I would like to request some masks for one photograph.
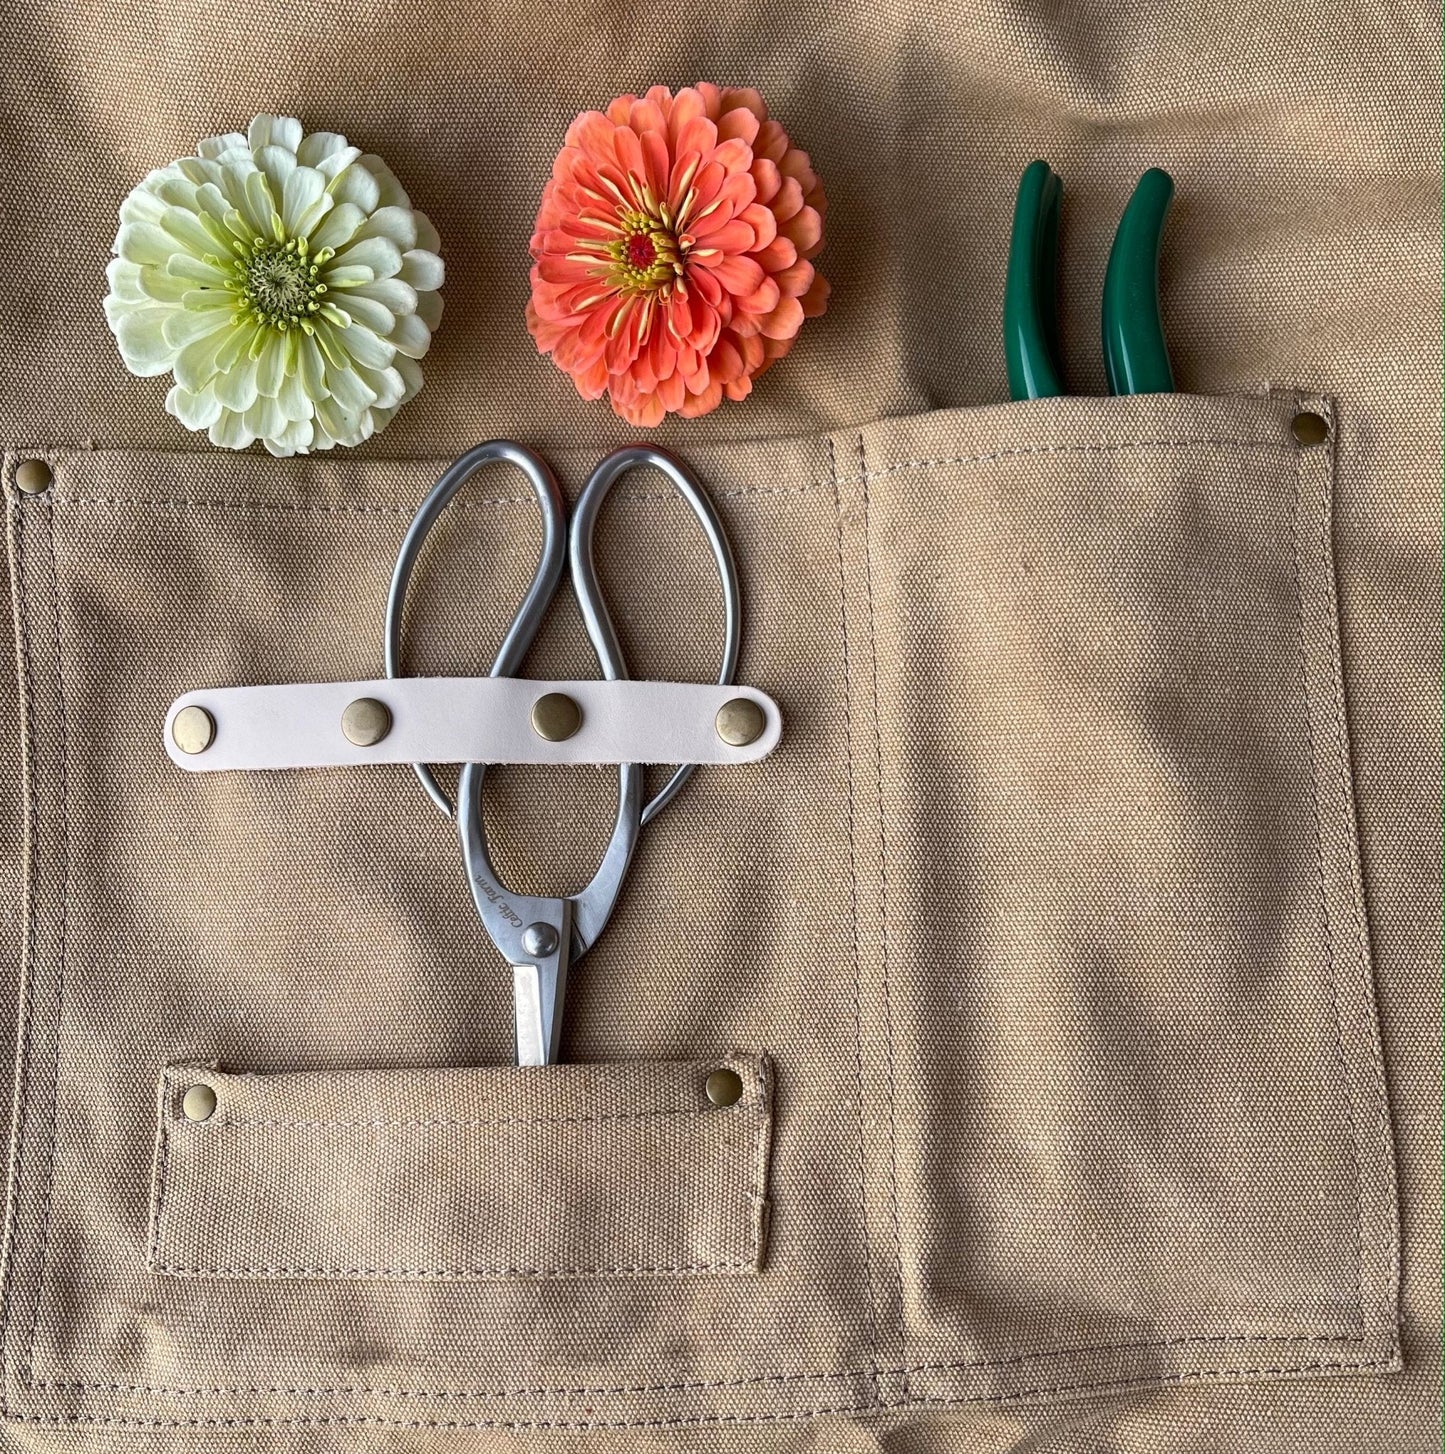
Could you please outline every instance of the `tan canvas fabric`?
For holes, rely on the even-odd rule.
[[[0,304],[0,424],[16,666],[0,683],[3,956],[17,1067],[0,1309],[6,1445],[18,1448],[887,1448],[899,1451],[1426,1450],[1439,1429],[1440,118],[1438,16],[1411,7],[1297,10],[682,6],[384,10],[8,7],[0,148],[9,285]],[[570,116],[625,90],[701,78],[758,84],[828,183],[832,306],[745,404],[659,430],[704,479],[736,548],[746,608],[741,677],[781,702],[785,742],[764,765],[700,772],[646,837],[613,922],[572,976],[561,1070],[510,1070],[510,986],[467,896],[455,837],[405,768],[189,777],[160,748],[165,706],[191,687],[376,675],[387,579],[406,521],[447,460],[498,433],[543,447],[571,493],[626,428],[536,356],[522,322],[527,238],[539,188]],[[160,385],[125,374],[98,308],[116,204],[143,172],[262,109],[292,112],[379,150],[442,231],[447,308],[420,397],[363,449],[289,461],[214,451],[163,415]],[[1102,389],[1095,325],[1106,250],[1133,177],[1159,163],[1179,182],[1162,274],[1179,395],[1005,405],[997,319],[1012,188],[1034,154],[1066,175],[1062,324],[1071,387]],[[721,613],[703,542],[660,480],[639,473],[608,507],[597,553],[633,673],[701,679],[713,671]],[[426,553],[406,628],[415,671],[484,671],[532,564],[536,509],[501,466],[482,476]],[[597,770],[490,774],[488,817],[504,870],[533,891],[578,887],[607,837],[615,777]],[[528,665],[536,675],[592,671],[580,623],[561,601]],[[721,1062],[743,1072],[743,1100],[714,1108],[700,1086]],[[197,1079],[217,1088],[217,1115],[188,1124],[178,1098]],[[42,454],[55,477],[43,496],[15,490],[16,463]],[[1328,419],[1328,441],[1301,448],[1290,422],[1303,409]]]

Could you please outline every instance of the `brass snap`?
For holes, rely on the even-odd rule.
[[[217,1098],[214,1089],[208,1085],[200,1083],[189,1086],[182,1097],[181,1107],[182,1113],[187,1120],[194,1122],[204,1122],[212,1116],[217,1106]]]
[[[1294,416],[1291,422],[1291,432],[1298,445],[1302,447],[1311,447],[1323,443],[1329,436],[1329,426],[1327,420],[1319,414],[1311,411],[1302,411]]]
[[[573,736],[580,728],[582,721],[581,709],[575,700],[563,693],[553,692],[540,696],[532,705],[530,719],[533,731],[542,739],[551,742],[565,741]]]
[[[385,703],[373,698],[360,698],[349,703],[342,714],[341,725],[344,736],[354,745],[364,747],[375,745],[387,737],[392,727],[392,715]]]
[[[47,462],[41,459],[29,458],[18,463],[15,470],[15,485],[22,493],[33,495],[44,493],[51,485],[53,478],[52,470]]]
[[[760,706],[750,699],[739,697],[727,701],[719,710],[715,719],[715,728],[717,735],[725,744],[735,747],[745,747],[756,741],[762,734],[766,726],[766,717]]]
[[[744,1087],[742,1077],[734,1069],[723,1067],[714,1070],[707,1076],[704,1089],[708,1100],[714,1107],[723,1108],[736,1104],[742,1098]]]
[[[171,730],[172,740],[180,751],[188,755],[197,755],[206,751],[215,739],[216,727],[214,719],[208,711],[202,707],[193,704],[180,709],[173,720]]]

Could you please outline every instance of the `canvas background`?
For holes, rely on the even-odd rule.
[[[494,433],[594,451],[628,432],[536,358],[522,322],[526,241],[539,182],[572,114],[624,90],[701,78],[756,84],[814,159],[832,202],[823,268],[836,286],[833,305],[747,405],[659,432],[680,447],[823,431],[1003,397],[997,318],[1008,215],[1020,166],[1042,154],[1066,177],[1061,285],[1066,374],[1081,393],[1103,388],[1096,327],[1106,248],[1131,180],[1148,165],[1165,165],[1180,187],[1162,264],[1165,315],[1180,388],[1202,394],[1298,385],[1342,400],[1335,533],[1351,741],[1371,935],[1402,1190],[1405,1373],[1390,1379],[1159,1391],[1052,1409],[910,1415],[902,1426],[788,1425],[739,1433],[739,1445],[916,1450],[1407,1450],[1435,1447],[1439,1418],[1440,288],[1440,108],[1438,16],[1431,8],[1084,5],[795,5],[490,7],[262,5],[222,14],[196,6],[8,5],[1,12],[9,62],[0,81],[0,203],[8,260],[0,314],[0,439],[10,448],[196,449],[159,407],[160,389],[123,373],[97,307],[117,201],[144,171],[264,108],[292,112],[379,150],[440,228],[448,267],[447,314],[427,364],[429,387],[366,452],[372,459],[432,458]],[[20,843],[14,682],[0,725],[5,840]],[[406,1435],[315,1432],[294,1446],[407,1448]],[[19,849],[8,858],[5,970],[18,965]],[[715,1429],[655,1441],[726,1448],[731,1436]],[[58,1445],[64,1434],[15,1429],[12,1440]],[[622,1442],[597,1432],[587,1448]]]

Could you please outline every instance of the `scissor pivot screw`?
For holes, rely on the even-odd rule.
[[[741,697],[728,700],[719,710],[715,719],[715,729],[718,737],[727,745],[735,747],[744,747],[752,744],[761,736],[766,726],[766,718],[762,709],[751,699]]]
[[[188,755],[197,755],[206,751],[215,739],[216,727],[214,719],[205,708],[193,704],[182,708],[176,715],[171,726],[172,740],[180,751]]]
[[[545,957],[555,953],[559,945],[559,935],[552,925],[542,922],[530,924],[523,932],[522,939],[523,948],[528,954]]]
[[[532,728],[538,737],[550,742],[561,742],[573,737],[580,728],[582,721],[581,709],[575,700],[563,693],[551,692],[540,696],[532,705],[530,719]]]
[[[375,745],[388,737],[392,727],[392,715],[385,703],[373,698],[360,698],[349,703],[342,713],[341,724],[343,735],[354,745],[364,747]]]
[[[1291,422],[1291,431],[1296,443],[1302,447],[1312,447],[1323,443],[1329,434],[1329,426],[1327,420],[1319,414],[1311,411],[1303,411],[1295,415]]]
[[[733,1069],[724,1067],[713,1070],[706,1078],[704,1088],[707,1099],[714,1107],[725,1108],[734,1105],[741,1099],[744,1089],[742,1077]]]

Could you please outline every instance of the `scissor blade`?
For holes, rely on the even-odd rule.
[[[519,936],[528,957],[522,962],[513,961],[516,1052],[518,1066],[553,1064],[559,1058],[561,1028],[567,975],[572,949],[572,911],[568,899],[549,903],[555,912],[535,921]],[[534,936],[543,943],[528,942]]]

